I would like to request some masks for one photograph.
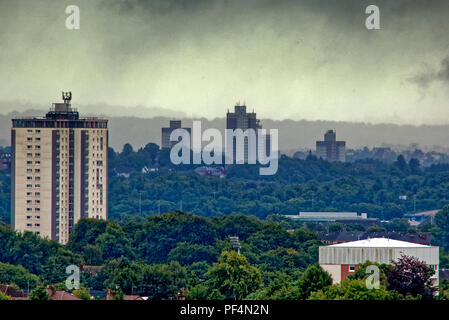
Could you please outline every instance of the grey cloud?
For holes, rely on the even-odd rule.
[[[418,74],[410,79],[413,82],[417,84],[422,88],[426,88],[430,85],[435,82],[440,82],[444,83],[449,84],[449,55],[441,61],[439,69],[435,71],[430,71]]]
[[[446,17],[449,7],[448,0],[137,0],[75,0],[81,11],[81,30],[71,32],[64,28],[64,7],[71,1],[37,0],[0,0],[0,84],[0,100],[18,100],[23,89],[34,94],[31,101],[45,105],[53,98],[51,94],[65,88],[76,92],[76,99],[84,104],[103,102],[110,105],[157,107],[173,110],[185,110],[187,114],[202,114],[206,109],[207,117],[220,116],[220,111],[239,99],[248,101],[264,116],[317,119],[340,117],[352,121],[377,119],[388,121],[393,113],[411,115],[402,111],[411,105],[420,110],[426,109],[416,103],[416,83],[423,87],[437,81],[446,83],[449,73],[447,61],[433,71],[419,73],[419,64],[447,54],[449,21]],[[378,5],[381,11],[381,31],[369,31],[364,28],[365,8],[372,3]],[[446,96],[428,103],[436,120],[445,119]],[[406,121],[434,121],[412,114]],[[418,74],[410,81],[404,81],[405,75]],[[278,104],[285,105],[279,114]],[[0,113],[7,107],[0,104]]]

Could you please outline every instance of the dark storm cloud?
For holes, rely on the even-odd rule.
[[[438,70],[436,71],[425,72],[417,75],[409,79],[423,88],[427,88],[431,84],[435,82],[441,82],[445,84],[449,84],[449,56],[446,56],[441,62]]]
[[[226,3],[226,0],[181,0],[113,0],[112,2],[114,6],[123,12],[131,12],[137,10],[147,10],[158,13],[162,14],[166,14],[174,11],[193,12],[205,9],[210,8],[218,2]],[[110,4],[112,1],[106,0],[102,3],[106,4]]]
[[[63,88],[76,92],[76,98],[84,104],[103,102],[110,105],[157,107],[210,117],[221,116],[224,108],[231,107],[233,102],[245,99],[263,117],[325,119],[360,121],[423,122],[449,118],[444,115],[447,98],[429,91],[428,97],[441,96],[426,102],[432,110],[424,114],[425,118],[407,111],[412,107],[425,111],[416,101],[416,82],[423,86],[434,82],[447,83],[449,68],[446,60],[439,64],[448,53],[449,0],[156,0],[0,0],[0,100],[16,101],[24,91],[34,95],[30,99],[44,105]],[[65,30],[65,5],[78,4],[81,12],[81,28],[78,32]],[[380,7],[381,30],[372,31],[365,29],[365,8],[372,3]],[[431,65],[434,71],[422,72],[421,65]],[[408,81],[414,75],[413,83]]]

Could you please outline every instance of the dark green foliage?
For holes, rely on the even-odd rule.
[[[32,291],[28,297],[29,300],[41,300],[39,301],[45,300],[49,300],[49,297],[46,289],[44,286],[40,286],[38,287]]]
[[[216,289],[226,298],[231,299],[243,299],[251,293],[258,289],[262,281],[260,271],[255,267],[250,265],[246,258],[242,255],[238,255],[234,250],[230,252],[224,251],[221,255],[218,262],[214,264],[207,274],[208,278],[207,285],[211,290]]]
[[[157,300],[174,298],[181,289],[186,287],[187,274],[185,268],[181,266],[178,262],[170,262],[169,264],[153,265],[149,265],[129,260],[125,258],[118,259],[109,261],[105,266],[103,271],[106,275],[105,287],[115,290],[118,288],[126,294],[132,293],[147,296],[151,299]]]
[[[220,217],[212,219],[212,222],[216,228],[219,236],[222,240],[228,236],[238,236],[241,240],[245,240],[252,234],[262,229],[263,223],[256,218],[243,215],[230,214],[224,217]]]
[[[81,265],[83,261],[81,256],[63,248],[63,246],[54,241],[49,241],[38,236],[30,232],[25,232],[22,234],[16,233],[7,226],[0,226],[0,262],[16,265],[21,265],[31,273],[39,275],[43,281],[52,283],[59,282],[66,277],[65,273],[65,269],[69,264]]]
[[[449,205],[445,205],[441,210],[436,213],[435,218],[435,223],[437,228],[435,229],[435,233],[437,236],[439,240],[439,244],[445,248],[449,248]]]
[[[136,231],[135,238],[135,246],[140,257],[148,263],[160,263],[166,261],[167,257],[171,250],[175,248],[179,242],[188,242],[192,244],[210,245],[213,244],[217,235],[210,221],[202,217],[197,216],[180,212],[175,213],[165,214],[159,216],[149,216],[147,222],[142,224],[140,229]]]
[[[3,223],[8,224],[10,223],[11,201],[11,178],[2,171],[0,171],[0,225]]]
[[[30,273],[23,267],[19,265],[17,266],[9,264],[4,263],[0,263],[0,284],[14,284],[21,288],[34,288],[40,281],[39,277],[35,275]]]
[[[449,173],[445,166],[436,166],[422,169],[414,158],[408,163],[400,155],[395,163],[389,164],[374,160],[359,160],[354,163],[331,163],[320,160],[299,160],[281,156],[278,173],[272,176],[259,176],[257,166],[243,165],[229,167],[226,179],[222,179],[198,176],[193,172],[194,166],[176,166],[170,171],[165,170],[165,164],[159,163],[159,171],[146,174],[142,174],[140,169],[144,166],[142,160],[144,150],[131,153],[139,164],[132,163],[133,168],[129,179],[114,174],[117,162],[110,162],[109,213],[115,219],[124,219],[129,214],[138,214],[140,205],[143,215],[179,210],[181,199],[183,210],[209,217],[224,216],[235,213],[264,218],[274,214],[296,214],[300,211],[348,211],[367,212],[370,217],[377,217],[384,220],[399,218],[414,210],[413,196],[416,195],[416,210],[428,210],[437,208],[449,203]],[[222,224],[224,232],[232,232],[244,239],[247,235],[248,228],[257,228],[257,223],[253,224],[243,221],[242,227],[235,230],[227,229],[227,220],[222,220]],[[397,195],[406,195],[408,200],[399,200]],[[117,159],[129,157],[121,154],[116,154]],[[153,149],[150,157],[156,157]]]
[[[292,277],[288,276],[284,273],[276,273],[271,282],[264,288],[260,289],[252,294],[249,298],[253,299],[274,300],[305,300],[309,298],[312,292],[321,290],[327,288],[332,284],[332,280],[329,274],[321,268],[320,264],[314,263],[309,266],[301,276],[296,276]]]
[[[167,257],[168,261],[178,261],[182,265],[190,265],[195,262],[202,261],[209,263],[216,261],[217,257],[217,253],[216,249],[212,246],[207,246],[199,244],[193,244],[186,242],[181,242],[173,249],[169,253]]]
[[[68,244],[68,248],[74,252],[82,253],[85,247],[89,244],[93,245],[100,234],[103,234],[106,230],[107,225],[111,223],[103,220],[83,218],[77,222],[71,235]]]
[[[322,289],[332,284],[332,280],[331,276],[327,272],[322,269],[320,265],[316,263],[308,267],[301,278],[299,282],[298,287],[301,293],[301,299],[308,299],[311,293]]]

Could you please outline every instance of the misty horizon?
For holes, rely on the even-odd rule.
[[[356,122],[320,120],[316,121],[304,120],[276,120],[258,117],[264,129],[279,129],[279,149],[283,153],[292,155],[292,151],[315,150],[315,142],[322,139],[326,130],[335,128],[338,140],[343,140],[347,142],[347,149],[359,149],[365,147],[391,147],[396,150],[401,150],[409,148],[418,148],[424,151],[432,151],[449,152],[449,125],[421,125],[373,124]],[[129,114],[112,116],[101,112],[84,112],[84,110],[92,110],[92,106],[86,107],[73,105],[80,113],[81,117],[95,116],[109,118],[110,138],[110,145],[117,151],[122,150],[124,144],[129,143],[136,149],[142,147],[151,142],[161,145],[161,128],[169,126],[169,120],[182,120],[182,125],[190,128],[193,120],[202,120],[203,129],[214,128],[221,130],[225,129],[227,109],[222,111],[224,116],[212,119],[197,117],[189,117],[180,113],[170,113],[164,115],[150,114]],[[0,114],[0,145],[6,146],[10,144],[9,138],[11,125],[11,117],[43,117],[49,108],[41,109],[27,109],[23,111],[13,111],[5,115]]]

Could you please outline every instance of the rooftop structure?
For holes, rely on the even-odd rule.
[[[361,213],[360,215],[356,212],[299,212],[299,215],[284,215],[287,217],[295,220],[306,221],[317,221],[330,222],[348,220],[365,220],[369,219],[366,213]]]

